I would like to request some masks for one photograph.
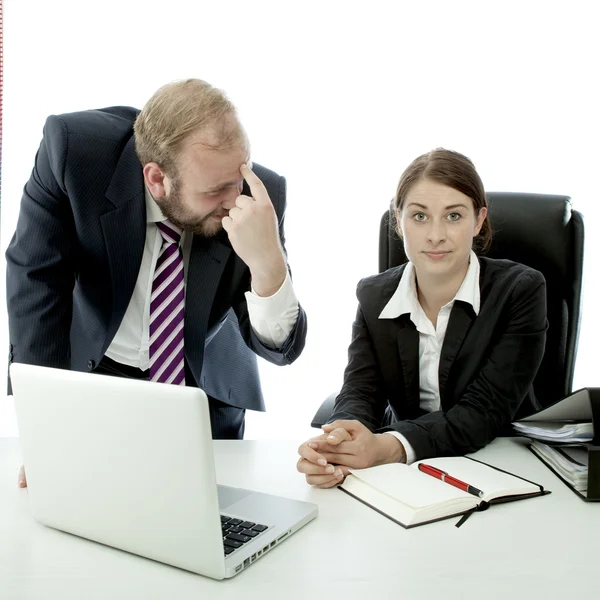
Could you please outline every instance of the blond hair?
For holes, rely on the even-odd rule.
[[[174,177],[177,172],[177,159],[184,140],[193,133],[205,131],[210,134],[210,141],[205,144],[215,150],[224,150],[246,142],[245,134],[238,119],[235,107],[222,91],[199,79],[188,79],[171,82],[159,88],[147,102],[134,123],[135,142],[137,155],[143,166],[151,162],[156,162],[167,175]]]

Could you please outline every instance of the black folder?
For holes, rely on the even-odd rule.
[[[600,388],[590,387],[576,391],[539,412],[519,421],[541,421],[550,420],[555,422],[586,421],[591,420],[593,424],[594,436],[590,443],[562,443],[543,441],[546,445],[555,447],[568,446],[577,446],[585,449],[588,454],[588,474],[587,492],[583,493],[577,490],[568,482],[551,466],[529,447],[533,454],[556,475],[576,494],[585,501],[600,501]]]

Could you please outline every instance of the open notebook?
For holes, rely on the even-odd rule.
[[[540,485],[473,459],[465,457],[442,457],[418,461],[409,466],[401,463],[387,464],[360,470],[353,470],[339,488],[343,491],[406,528],[424,524],[486,508],[491,504],[518,500],[542,495],[548,492]],[[420,463],[429,465],[477,488],[483,493],[480,498],[423,472],[418,469]]]

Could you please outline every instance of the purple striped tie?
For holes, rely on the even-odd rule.
[[[157,222],[163,241],[155,269],[153,281],[150,308],[150,339],[149,348],[150,370],[150,381],[185,385],[184,355],[184,270],[182,253],[179,246],[182,231],[169,221]]]

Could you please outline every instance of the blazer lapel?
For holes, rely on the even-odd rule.
[[[104,214],[100,218],[109,261],[111,278],[113,305],[106,340],[112,340],[125,313],[136,283],[143,254],[146,231],[146,214],[143,173],[135,151],[134,137],[132,136],[126,145],[120,158],[110,183],[105,193],[107,199],[113,204],[114,208]]]
[[[445,406],[446,391],[446,387],[451,369],[453,365],[467,333],[474,319],[474,313],[472,307],[467,303],[460,301],[456,301],[453,307],[450,315],[448,324],[441,353],[438,373],[439,377],[440,403],[443,410],[446,410],[451,407]]]
[[[125,147],[105,195],[115,208],[100,216],[109,261],[113,294],[113,307],[106,340],[112,340],[127,308],[136,283],[143,254],[146,231],[146,212],[143,174],[135,149],[135,142],[133,136]],[[192,246],[186,284],[185,339],[186,357],[191,364],[201,364],[204,348],[204,342],[215,294],[232,249],[217,238],[203,238],[195,235]]]
[[[210,315],[216,292],[232,249],[226,244],[216,238],[203,238],[199,236],[194,236],[188,270],[186,290],[186,301],[184,332],[184,347],[188,364],[202,365],[204,350],[204,344],[207,334]]]
[[[419,370],[419,334],[414,325],[407,316],[403,316],[404,323],[398,333],[397,342],[400,362],[402,369],[405,396],[404,400],[407,411],[407,415],[416,415],[419,407],[420,397],[419,387],[420,383]]]

